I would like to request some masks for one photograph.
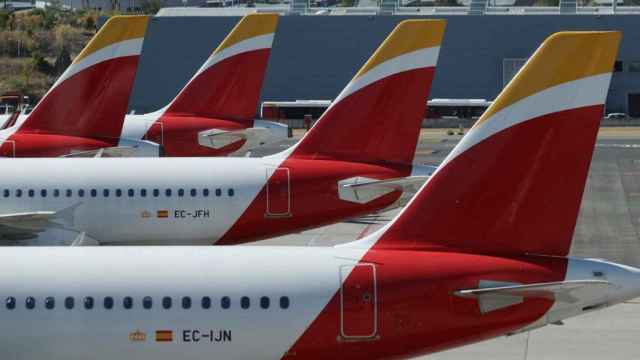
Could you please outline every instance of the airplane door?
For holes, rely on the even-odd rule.
[[[289,168],[267,168],[267,192],[267,206],[266,217],[284,217],[291,216],[291,204],[290,183]]]
[[[346,265],[340,267],[340,279],[342,284],[340,294],[341,300],[340,315],[340,326],[341,336],[345,339],[353,340],[374,338],[377,334],[377,302],[376,269],[374,264],[359,264],[357,265]]]

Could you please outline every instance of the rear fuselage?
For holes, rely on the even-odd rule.
[[[405,166],[389,167],[347,162],[320,160],[265,158],[226,158],[204,159],[193,158],[159,159],[8,159],[0,161],[3,175],[0,184],[0,215],[49,211],[62,214],[54,221],[61,227],[84,233],[91,238],[107,244],[143,243],[164,244],[211,244],[221,240],[225,245],[252,241],[324,225],[386,208],[399,198],[400,192],[394,191],[366,203],[359,203],[340,199],[338,191],[338,181],[359,176],[377,179],[395,178],[408,175],[412,168]]]
[[[532,299],[489,313],[481,314],[476,300],[456,297],[454,290],[476,287],[481,279],[520,283],[562,281],[566,276],[568,260],[561,258],[527,257],[509,258],[464,254],[409,251],[380,251],[352,248],[238,247],[195,248],[115,247],[108,248],[10,248],[0,254],[0,315],[1,351],[3,359],[17,360],[43,358],[54,360],[133,358],[143,360],[224,358],[229,359],[323,359],[330,358],[371,359],[401,358],[443,350],[520,330],[542,318],[553,306],[553,300]]]

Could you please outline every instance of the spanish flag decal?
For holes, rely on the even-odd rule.
[[[167,210],[158,210],[157,213],[157,218],[168,218],[169,216],[169,211]]]
[[[156,342],[172,342],[173,340],[173,334],[171,330],[157,330],[156,333]]]

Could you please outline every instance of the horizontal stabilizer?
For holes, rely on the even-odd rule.
[[[404,193],[409,193],[411,196],[415,194],[426,180],[429,176],[409,176],[407,177],[381,180],[358,177],[343,180],[339,182],[339,193],[340,199],[360,203],[365,203],[369,202],[394,191],[400,191]]]
[[[97,158],[104,157],[133,157],[137,151],[137,149],[133,147],[127,146],[120,146],[116,147],[103,148],[85,151],[75,152],[62,156],[62,157],[75,158],[89,158],[93,157]]]
[[[598,280],[575,280],[569,281],[527,284],[526,285],[516,284],[508,284],[485,281],[481,281],[479,288],[473,289],[468,289],[455,291],[455,295],[467,298],[475,298],[479,301],[481,310],[484,313],[515,304],[521,303],[523,299],[530,298],[547,299],[565,303],[577,303],[584,297],[586,291],[590,294],[589,299],[600,294],[604,296],[610,284],[608,281]]]
[[[270,137],[270,133],[269,129],[263,128],[257,128],[253,127],[239,130],[229,131],[214,129],[203,131],[198,134],[198,143],[203,146],[215,149],[219,149],[240,141],[245,141],[242,147],[232,154],[236,155],[247,151],[258,146]]]

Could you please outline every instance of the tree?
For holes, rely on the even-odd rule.
[[[54,70],[56,75],[60,75],[61,74],[70,66],[72,62],[71,57],[69,52],[65,46],[63,46],[60,50],[56,58],[54,65]]]

